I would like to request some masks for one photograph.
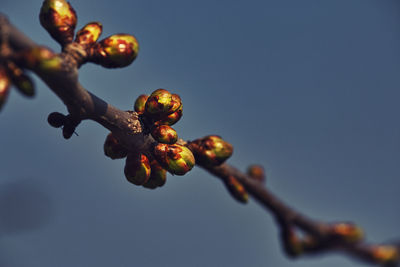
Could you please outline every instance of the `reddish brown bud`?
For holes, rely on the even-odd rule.
[[[265,180],[265,173],[264,168],[260,165],[250,165],[247,170],[247,174],[252,178],[261,182],[264,182]]]
[[[45,0],[41,8],[39,17],[41,25],[46,29],[53,38],[63,46],[68,43],[72,42],[74,34],[74,30],[77,22],[77,18],[76,13],[69,3],[63,0]]]
[[[303,243],[298,236],[295,230],[289,227],[287,228],[282,230],[281,235],[281,237],[283,241],[283,245],[286,252],[290,257],[296,257],[302,254],[304,250],[303,245]]]
[[[150,95],[147,101],[145,106],[145,110],[146,114],[155,118],[159,119],[165,117],[174,112],[178,110],[182,104],[179,96],[175,94],[172,94],[168,91],[164,89],[157,89]]]
[[[0,111],[7,99],[9,93],[10,87],[11,82],[5,70],[1,65],[0,68]]]
[[[186,147],[181,145],[175,144],[170,145],[166,144],[161,144],[161,143],[154,147],[154,155],[159,164],[172,174],[183,175],[192,169],[195,164],[195,160],[193,155],[191,151]]]
[[[214,166],[222,164],[226,160],[232,155],[233,151],[233,146],[224,140],[219,136],[211,135],[194,141],[189,143],[189,148],[194,154],[198,163],[204,166]]]
[[[161,166],[156,160],[152,160],[150,164],[151,170],[151,172],[149,180],[145,183],[144,182],[143,187],[151,189],[155,189],[156,187],[160,187],[164,185],[166,181],[166,170],[163,168]]]
[[[398,266],[395,264],[398,264],[400,260],[400,251],[398,247],[391,245],[372,245],[374,246],[370,246],[369,251],[370,249],[370,255],[373,261],[386,266]]]
[[[147,100],[149,96],[144,94],[141,94],[136,100],[134,106],[134,110],[139,114],[143,114],[145,111],[145,105]]]
[[[362,229],[357,225],[353,223],[347,222],[341,222],[339,223],[335,223],[330,226],[331,227],[331,231],[334,238],[338,238],[345,241],[349,243],[353,243],[361,241],[364,237],[364,234]]]
[[[175,124],[175,123],[179,121],[183,114],[183,105],[181,105],[178,109],[178,110],[168,115],[163,117],[159,120],[154,123],[156,125],[167,125],[171,126]]]
[[[151,172],[150,164],[148,159],[145,155],[141,154],[131,154],[133,153],[127,155],[124,171],[126,177],[128,181],[136,185],[142,185],[147,182],[150,176]]]
[[[139,51],[139,46],[137,41],[135,37],[131,35],[125,34],[117,34],[108,37],[104,39],[98,43],[92,46],[89,61],[99,64],[107,68],[119,68],[127,66],[132,63],[137,56]]]
[[[167,125],[161,125],[159,126],[154,128],[151,133],[152,136],[157,142],[167,144],[175,144],[178,139],[178,137],[177,133],[174,129]]]
[[[93,22],[86,24],[82,29],[78,31],[76,35],[75,42],[79,43],[81,45],[85,48],[87,48],[94,44],[98,39],[101,34],[102,30],[102,24],[98,22]]]
[[[232,197],[236,199],[238,201],[242,203],[247,203],[248,201],[248,194],[244,187],[243,186],[235,177],[231,176],[228,177],[228,178],[224,180],[227,190],[231,193]]]
[[[106,156],[111,158],[112,159],[118,159],[126,157],[128,153],[127,149],[119,143],[119,141],[114,137],[112,133],[109,133],[106,138],[104,145],[104,152]]]

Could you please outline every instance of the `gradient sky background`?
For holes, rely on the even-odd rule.
[[[78,13],[78,29],[88,22],[97,20],[103,23],[103,37],[122,32],[133,33],[139,41],[141,48],[138,58],[131,66],[118,70],[107,70],[95,65],[82,66],[79,79],[85,87],[110,103],[124,110],[131,109],[136,96],[163,87],[181,95],[184,105],[184,117],[175,127],[183,139],[192,139],[210,134],[219,134],[234,145],[235,151],[230,163],[243,170],[251,163],[264,164],[268,174],[267,186],[285,201],[311,217],[327,221],[355,221],[364,228],[370,241],[380,242],[400,239],[399,191],[400,127],[399,121],[400,107],[400,3],[396,0],[343,0],[327,1],[313,0],[185,1],[181,0],[113,1],[70,1]],[[14,267],[79,266],[236,266],[354,267],[367,265],[337,254],[291,260],[284,255],[278,239],[278,229],[269,214],[254,201],[242,206],[232,199],[218,179],[197,168],[184,177],[168,177],[167,185],[154,191],[132,185],[125,180],[123,173],[124,160],[113,161],[103,155],[103,144],[107,130],[92,122],[83,122],[71,140],[63,140],[60,130],[52,128],[46,122],[47,115],[54,111],[65,112],[65,107],[43,83],[36,79],[38,92],[34,101],[24,98],[14,91],[0,115],[0,266]],[[58,50],[58,46],[40,26],[38,16],[42,1],[1,0],[0,11],[6,13],[14,24],[36,41]]]

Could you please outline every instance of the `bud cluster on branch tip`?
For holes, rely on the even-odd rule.
[[[359,242],[363,240],[364,236],[363,230],[357,225],[353,223],[349,222],[342,222],[338,223],[335,223],[330,225],[330,231],[333,238],[338,239],[339,239],[348,243],[355,243]]]
[[[84,60],[95,63],[107,68],[118,68],[127,66],[132,63],[138,54],[139,46],[135,37],[131,35],[123,33],[112,35],[96,43],[102,32],[102,24],[98,22],[91,22],[87,24],[81,29],[77,33],[74,41],[74,33],[77,22],[77,17],[76,13],[69,3],[64,0],[45,0],[40,11],[40,20],[41,24],[58,43],[63,47],[74,42],[76,44],[86,51],[87,54]]]
[[[261,165],[250,165],[247,169],[247,175],[252,178],[260,182],[265,182],[266,177],[264,169]]]
[[[154,150],[153,152],[154,156],[160,165],[172,174],[179,175],[183,175],[192,169],[195,164],[195,159],[191,151],[187,147],[177,144],[171,144],[173,145],[159,143],[158,145],[154,146]]]
[[[198,164],[209,167],[219,165],[226,161],[233,153],[233,146],[229,143],[223,140],[220,136],[214,135],[210,135],[193,141],[189,143],[189,147],[194,154]]]
[[[400,251],[399,247],[391,245],[374,245],[369,247],[370,256],[374,262],[381,264],[384,266],[397,266],[400,262]]]
[[[233,176],[229,176],[228,178],[224,179],[224,182],[227,189],[229,191],[233,198],[242,203],[247,203],[248,201],[248,194],[246,190],[242,184]]]
[[[0,65],[0,110],[6,101],[9,94],[10,86],[13,85],[16,87],[19,92],[25,96],[30,97],[34,96],[35,92],[34,86],[33,82],[30,77],[26,75],[24,71],[20,68],[12,61],[6,61]]]
[[[150,178],[151,170],[150,163],[148,157],[143,154],[139,153],[129,153],[126,159],[126,161],[124,171],[126,179],[130,182],[136,185],[142,185],[146,183],[149,179]]]

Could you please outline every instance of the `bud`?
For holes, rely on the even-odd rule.
[[[178,137],[177,133],[174,129],[167,125],[161,125],[159,126],[154,128],[151,133],[152,136],[157,142],[167,144],[175,144],[178,139]]]
[[[189,143],[189,147],[194,154],[198,163],[204,166],[214,166],[222,164],[225,161],[232,155],[233,151],[233,146],[227,142],[223,140],[220,136],[214,135],[210,135],[194,141]]]
[[[150,176],[151,171],[150,164],[148,159],[145,155],[141,154],[131,154],[133,153],[127,155],[124,171],[126,177],[128,181],[136,185],[142,185],[147,182]]]
[[[164,89],[157,89],[150,95],[147,101],[145,106],[145,110],[150,116],[157,117],[163,117],[168,115],[177,111],[182,104],[179,96],[175,94],[172,94],[168,91]]]
[[[9,78],[5,70],[1,65],[0,67],[0,110],[6,101],[9,93],[11,83]]]
[[[128,153],[127,149],[119,143],[119,141],[114,137],[112,133],[109,133],[106,138],[103,148],[104,148],[104,154],[112,159],[118,159],[126,157]]]
[[[242,203],[247,203],[248,201],[248,194],[244,187],[243,186],[235,177],[231,176],[230,176],[225,180],[224,180],[227,190],[231,193],[232,197],[236,199],[238,201]]]
[[[84,47],[87,48],[94,44],[98,39],[102,32],[102,24],[98,22],[92,22],[87,24],[82,28],[82,29],[77,32],[76,36],[75,41]]]
[[[331,230],[334,237],[344,240],[345,242],[352,243],[358,242],[362,240],[364,236],[363,230],[357,225],[353,223],[342,222],[340,223],[336,223],[331,225]]]
[[[247,170],[247,172],[248,176],[249,176],[260,182],[264,182],[265,180],[265,173],[264,168],[260,165],[250,165]]]
[[[74,34],[74,30],[77,22],[77,18],[76,13],[69,3],[63,0],[45,0],[41,8],[39,17],[41,25],[46,29],[53,38],[63,46],[68,43],[72,42]]]
[[[22,69],[18,67],[15,63],[11,61],[7,61],[6,66],[6,70],[13,84],[18,90],[21,93],[26,96],[31,97],[34,95],[35,91],[33,81],[24,73]]]
[[[66,116],[62,114],[57,112],[52,112],[54,113],[50,113],[47,120],[48,120],[48,122],[52,127],[59,128],[63,126],[66,120]]]
[[[389,245],[375,245],[370,247],[370,252],[373,260],[380,264],[389,265],[393,264],[393,266],[400,261],[400,253],[399,249],[395,246]]]
[[[141,94],[136,100],[134,106],[134,110],[139,114],[143,114],[145,110],[145,105],[147,100],[149,96],[144,94]]]
[[[283,241],[283,245],[285,250],[288,255],[292,257],[296,257],[302,254],[304,250],[303,245],[303,243],[297,235],[295,230],[291,227],[287,227],[287,228],[282,230],[281,235],[281,237]]]
[[[175,123],[179,121],[183,114],[183,105],[181,105],[178,109],[178,110],[166,116],[161,118],[160,120],[155,122],[154,124],[157,125],[167,125],[171,126],[175,124]]]
[[[131,35],[125,34],[116,34],[109,37],[92,46],[91,51],[90,61],[100,65],[107,68],[119,68],[127,66],[132,63],[137,56],[139,50],[139,46],[137,41],[135,37]]]
[[[38,46],[40,47],[35,47],[25,52],[22,59],[26,67],[33,70],[37,70],[43,72],[51,72],[61,70],[62,66],[62,59],[56,54],[48,48],[43,46]]]
[[[181,145],[175,144],[171,145],[165,144],[160,143],[154,147],[154,155],[156,159],[160,164],[163,167],[168,171],[173,174],[179,175],[183,175],[192,169],[195,164],[195,160],[193,155],[191,151],[186,147]]]
[[[160,187],[164,185],[166,181],[166,170],[163,168],[161,166],[156,160],[152,160],[150,164],[151,170],[151,172],[149,180],[145,183],[144,182],[143,187],[151,189],[155,189],[156,187]]]

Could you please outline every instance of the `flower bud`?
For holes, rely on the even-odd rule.
[[[6,64],[6,70],[13,84],[18,90],[21,93],[26,96],[31,97],[34,95],[35,91],[33,81],[24,73],[22,69],[17,66],[14,62],[10,61],[9,60]]]
[[[175,94],[171,94],[170,92],[164,89],[157,89],[150,95],[146,103],[145,108],[146,113],[151,116],[159,118],[166,116],[177,111],[182,104],[179,96]]]
[[[183,105],[181,105],[178,109],[178,110],[164,117],[163,117],[159,120],[154,123],[156,125],[167,125],[171,126],[175,124],[175,123],[179,121],[183,114]]]
[[[153,137],[157,142],[167,144],[174,144],[178,140],[178,136],[176,131],[174,129],[167,125],[161,125],[159,126],[154,128],[151,132],[152,137]]]
[[[137,56],[139,50],[139,46],[137,41],[135,37],[131,35],[125,34],[116,34],[104,39],[98,43],[92,46],[91,50],[90,61],[100,65],[107,68],[119,68],[127,66],[132,63]]]
[[[381,264],[391,266],[398,266],[395,264],[398,264],[400,260],[400,252],[398,247],[390,245],[375,245],[370,247],[370,252],[373,260],[378,263]]]
[[[265,173],[264,168],[260,165],[250,165],[247,170],[247,174],[252,178],[260,182],[264,182],[265,180]]]
[[[62,114],[57,112],[52,112],[54,113],[50,113],[47,120],[48,120],[48,122],[52,127],[59,128],[63,126],[66,120],[66,116]]]
[[[142,185],[147,182],[150,176],[151,172],[150,164],[148,158],[143,154],[132,154],[132,153],[127,156],[124,170],[125,176],[129,182],[130,182],[136,185]]]
[[[235,177],[231,176],[230,176],[225,180],[224,180],[227,190],[229,191],[233,198],[242,203],[247,203],[248,201],[248,194],[244,187],[243,186]]]
[[[11,82],[4,68],[0,66],[0,111],[6,101],[9,93],[10,87]]]
[[[160,187],[164,185],[166,181],[166,170],[163,168],[161,166],[156,160],[152,160],[150,163],[151,171],[150,177],[148,181],[142,185],[144,186],[143,187],[151,189],[155,189],[156,187]]]
[[[40,47],[35,47],[25,52],[22,59],[26,67],[30,69],[39,71],[44,72],[52,72],[57,71],[62,69],[62,59],[56,54],[48,48],[43,46],[38,46]]]
[[[363,230],[357,225],[353,223],[343,222],[339,223],[336,223],[331,225],[331,231],[334,237],[337,238],[344,240],[345,242],[352,243],[358,242],[362,240],[364,236]]]
[[[145,105],[147,100],[149,96],[144,94],[141,94],[136,100],[134,106],[134,110],[139,114],[143,114],[145,110]]]
[[[226,160],[232,155],[233,151],[233,146],[227,142],[223,140],[220,136],[214,135],[210,135],[194,141],[189,143],[189,148],[194,154],[198,163],[204,166],[214,166],[222,164]]]
[[[82,28],[82,29],[77,32],[76,36],[75,41],[84,47],[87,48],[94,44],[98,39],[102,32],[102,24],[98,22],[92,22],[87,24]]]
[[[160,143],[154,147],[154,155],[156,159],[160,164],[163,167],[168,171],[173,174],[179,175],[183,175],[192,169],[195,164],[195,160],[193,155],[191,151],[186,147],[178,144],[174,144],[170,145]]]
[[[114,136],[112,133],[109,133],[106,138],[103,148],[104,148],[104,154],[112,159],[118,159],[126,157],[128,153],[127,149],[122,145],[119,142]]]
[[[298,236],[293,228],[289,227],[287,228],[282,230],[281,235],[281,237],[283,241],[283,245],[286,252],[290,257],[296,257],[300,255],[304,252],[303,243]]]
[[[69,3],[64,0],[45,0],[41,8],[40,13],[40,22],[42,26],[46,29],[53,38],[63,46],[68,43],[72,42],[77,21],[76,13]]]

